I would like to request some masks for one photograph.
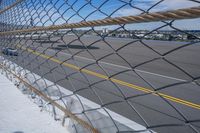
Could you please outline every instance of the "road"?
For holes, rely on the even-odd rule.
[[[199,88],[200,64],[199,59],[200,43],[184,47],[186,42],[151,41],[149,40],[137,41],[132,39],[116,38],[106,38],[103,40],[98,37],[84,36],[79,39],[75,36],[71,35],[66,35],[63,37],[53,37],[50,41],[43,39],[34,39],[26,38],[15,40],[15,44],[21,54],[17,57],[4,56],[21,66],[51,81],[55,82],[65,88],[93,101],[146,127],[150,127],[153,131],[166,133],[173,132],[184,132],[182,133],[196,132],[190,127],[193,126],[200,132],[200,86]],[[179,47],[183,47],[174,51],[170,51]],[[153,92],[157,90],[157,95]]]

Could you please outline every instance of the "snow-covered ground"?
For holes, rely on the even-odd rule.
[[[39,107],[31,101],[30,100],[27,96],[23,94],[15,87],[11,81],[10,81],[4,76],[0,74],[0,133],[69,133],[66,128],[61,126],[60,122],[56,122],[47,112],[41,112]]]

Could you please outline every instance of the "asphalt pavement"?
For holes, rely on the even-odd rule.
[[[67,89],[73,91],[82,96],[142,125],[146,127],[150,127],[154,131],[167,133],[172,132],[182,132],[184,133],[195,132],[191,127],[193,126],[200,132],[200,103],[200,88],[198,85],[200,73],[200,64],[199,59],[200,43],[191,44],[186,42],[153,41],[149,40],[137,41],[139,40],[120,38],[107,38],[103,39],[93,36],[85,36],[78,38],[72,35],[61,37],[50,38],[52,40],[40,39],[31,39],[29,38],[17,40],[15,43],[20,54],[16,57],[4,56],[8,59],[13,61],[19,65],[49,80],[54,82]],[[154,89],[158,93],[155,95]]]

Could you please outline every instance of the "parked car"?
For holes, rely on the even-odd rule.
[[[18,54],[17,49],[12,49],[14,48],[5,47],[7,48],[3,48],[2,51],[3,54],[13,56],[18,56]]]

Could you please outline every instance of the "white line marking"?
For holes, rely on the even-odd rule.
[[[162,77],[165,78],[171,79],[179,81],[186,82],[187,80],[177,78],[163,75],[150,72],[137,69],[135,69],[135,70],[140,72],[149,74]]]
[[[33,35],[28,34],[26,35],[16,35],[15,37],[21,38],[28,37],[26,38],[33,37],[42,37],[40,36],[44,37],[45,36],[46,37],[50,35],[45,34],[39,35],[41,34],[31,34]]]
[[[186,82],[186,80],[177,78],[164,75],[159,74],[146,71],[137,69],[134,69],[139,72],[148,74],[161,77],[165,78],[179,81]],[[131,69],[128,67],[119,65],[105,62],[99,61],[99,63],[108,65],[113,66],[120,68],[127,69]],[[77,56],[73,56],[76,58],[78,58],[94,62],[96,61],[94,59],[90,59],[85,57]],[[68,56],[72,56],[72,55],[67,53],[61,52],[59,53],[61,53]],[[53,49],[52,51],[54,51]]]

